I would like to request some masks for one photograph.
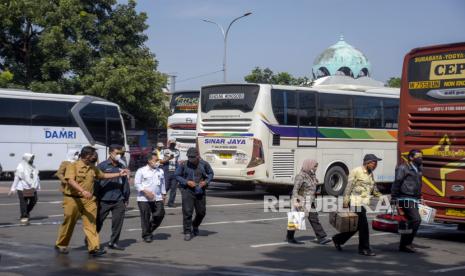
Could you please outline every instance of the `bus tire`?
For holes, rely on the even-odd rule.
[[[346,186],[348,181],[348,177],[346,172],[342,167],[338,166],[332,166],[334,167],[330,167],[325,176],[324,183],[324,189],[325,193],[329,195],[336,196],[342,195]]]

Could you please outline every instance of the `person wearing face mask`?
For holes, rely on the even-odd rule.
[[[138,193],[137,196],[137,201],[140,212],[142,233],[143,240],[148,243],[152,242],[153,238],[153,233],[161,224],[165,216],[164,203],[166,196],[166,190],[165,185],[164,172],[160,165],[160,161],[156,153],[150,153],[147,157],[147,165],[138,169],[135,175],[134,182],[135,187]]]
[[[174,207],[176,194],[178,183],[175,176],[175,172],[178,167],[178,164],[180,153],[178,149],[176,149],[176,140],[171,138],[168,142],[169,147],[163,150],[162,153],[163,158],[161,161],[165,175],[165,179],[166,183],[165,183],[167,191],[169,191],[168,207]]]
[[[60,190],[63,194],[66,184],[67,186],[67,182],[65,179],[65,175],[66,167],[70,164],[78,160],[79,158],[79,151],[74,149],[69,149],[67,155],[67,160],[63,161],[60,165],[59,168],[55,174],[55,176],[59,179],[61,184],[60,186]]]
[[[369,228],[365,206],[370,206],[370,199],[372,195],[376,197],[381,197],[382,195],[378,190],[374,178],[373,171],[376,169],[378,162],[382,160],[373,154],[366,154],[364,157],[362,166],[353,169],[349,174],[347,187],[344,192],[344,200],[343,204],[344,208],[354,207],[358,216],[358,230],[352,232],[343,232],[333,236],[333,241],[335,246],[338,251],[342,251],[342,245],[346,242],[358,231],[359,233],[359,254],[366,256],[375,256],[376,254],[371,250],[369,240]]]
[[[199,227],[206,214],[206,189],[213,178],[214,174],[212,169],[209,163],[201,159],[196,148],[189,148],[187,152],[188,161],[178,167],[175,175],[180,184],[182,195],[182,209],[183,215],[184,239],[186,241],[190,241],[193,236],[199,235]],[[192,219],[194,210],[195,208],[196,215],[194,219]]]
[[[402,252],[411,253],[417,252],[412,243],[421,223],[421,219],[418,208],[418,205],[421,198],[422,180],[422,152],[419,150],[413,149],[408,152],[407,161],[396,168],[395,175],[395,180],[391,189],[391,202],[399,207],[404,216],[407,218],[408,224],[412,229],[412,233],[408,234],[401,234],[399,250]]]
[[[122,176],[109,179],[100,180],[95,183],[94,193],[98,201],[97,230],[100,233],[104,222],[109,213],[111,212],[112,221],[111,225],[112,229],[111,236],[108,247],[115,250],[124,250],[124,248],[118,245],[119,240],[124,220],[125,212],[129,202],[130,192],[129,182],[127,176]],[[123,146],[119,145],[110,145],[109,150],[109,158],[98,165],[98,168],[105,173],[118,173],[126,167],[121,163]]]
[[[107,179],[116,178],[128,175],[129,170],[121,170],[116,173],[105,173],[95,166],[98,156],[95,148],[90,146],[84,146],[81,151],[79,160],[70,164],[66,168],[64,179],[68,182],[64,190],[64,198],[63,202],[64,218],[63,222],[60,226],[55,247],[58,253],[64,254],[68,254],[68,247],[77,220],[81,217],[84,232],[86,237],[88,251],[90,255],[96,257],[104,254],[107,252],[100,248],[99,236],[96,225],[97,209],[97,202],[93,195],[94,189],[94,183],[96,179]]]
[[[40,190],[40,185],[39,172],[33,164],[34,160],[34,155],[30,153],[24,153],[22,160],[18,165],[15,172],[15,177],[9,193],[9,196],[17,192],[20,204],[20,219],[21,223],[25,225],[28,224],[29,220],[30,213],[36,204],[38,199],[37,194],[37,190]]]
[[[153,153],[156,153],[159,160],[162,160],[163,158],[163,154],[164,144],[162,142],[158,142],[156,146],[155,150],[153,150]]]
[[[306,159],[303,163],[300,173],[296,175],[293,188],[291,201],[293,204],[295,210],[308,212],[308,219],[316,235],[315,242],[322,245],[331,242],[319,221],[318,214],[315,208],[315,203],[316,191],[318,183],[318,179],[316,177],[316,172],[318,165],[317,161],[312,159]],[[286,240],[288,243],[299,244],[304,244],[298,241],[294,238],[295,230],[288,230]]]

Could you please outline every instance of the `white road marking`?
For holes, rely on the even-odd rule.
[[[202,223],[202,226],[212,225],[231,224],[238,224],[254,222],[268,221],[279,220],[287,219],[287,217],[279,217],[277,218],[257,219],[251,220],[247,220],[227,221],[214,222],[206,223]],[[169,226],[164,226],[157,228],[159,229],[178,228],[180,228],[184,226],[182,225],[173,225]],[[133,231],[141,231],[141,228],[136,228],[132,229],[129,229],[125,230],[130,232]]]
[[[251,248],[255,248],[266,247],[275,246],[288,245],[288,243],[286,242],[276,242],[274,243],[270,243],[260,244],[250,245]],[[391,234],[393,233],[383,233],[385,232],[381,233],[372,234],[369,236],[382,236]]]
[[[461,270],[465,270],[465,266],[459,266],[457,267],[452,267],[441,269],[431,270],[428,272],[435,273],[443,273],[452,271]]]

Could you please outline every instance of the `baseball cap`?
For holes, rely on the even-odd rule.
[[[376,155],[372,154],[366,154],[364,157],[363,162],[366,163],[364,162],[375,161],[381,161],[382,159],[377,157]]]

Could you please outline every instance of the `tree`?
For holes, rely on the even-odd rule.
[[[397,77],[392,77],[387,81],[386,86],[389,87],[400,88],[401,86],[401,78]]]
[[[7,84],[0,82],[1,86],[18,86],[35,91],[69,94],[82,94],[98,96],[118,103],[122,108],[135,116],[142,125],[164,127],[168,111],[164,103],[166,98],[161,89],[166,85],[167,77],[157,71],[158,62],[145,44],[147,37],[144,32],[148,27],[146,23],[147,15],[136,11],[136,1],[130,0],[125,4],[117,4],[117,0],[58,0],[54,1],[38,0],[0,0],[0,71],[10,71],[14,78]]]
[[[268,68],[262,69],[259,67],[255,67],[250,74],[244,77],[244,80],[249,83],[260,83],[275,84],[290,85],[305,86],[309,86],[311,82],[310,82],[309,78],[305,77],[294,78],[290,73],[285,72],[281,72],[274,74],[272,70]]]

